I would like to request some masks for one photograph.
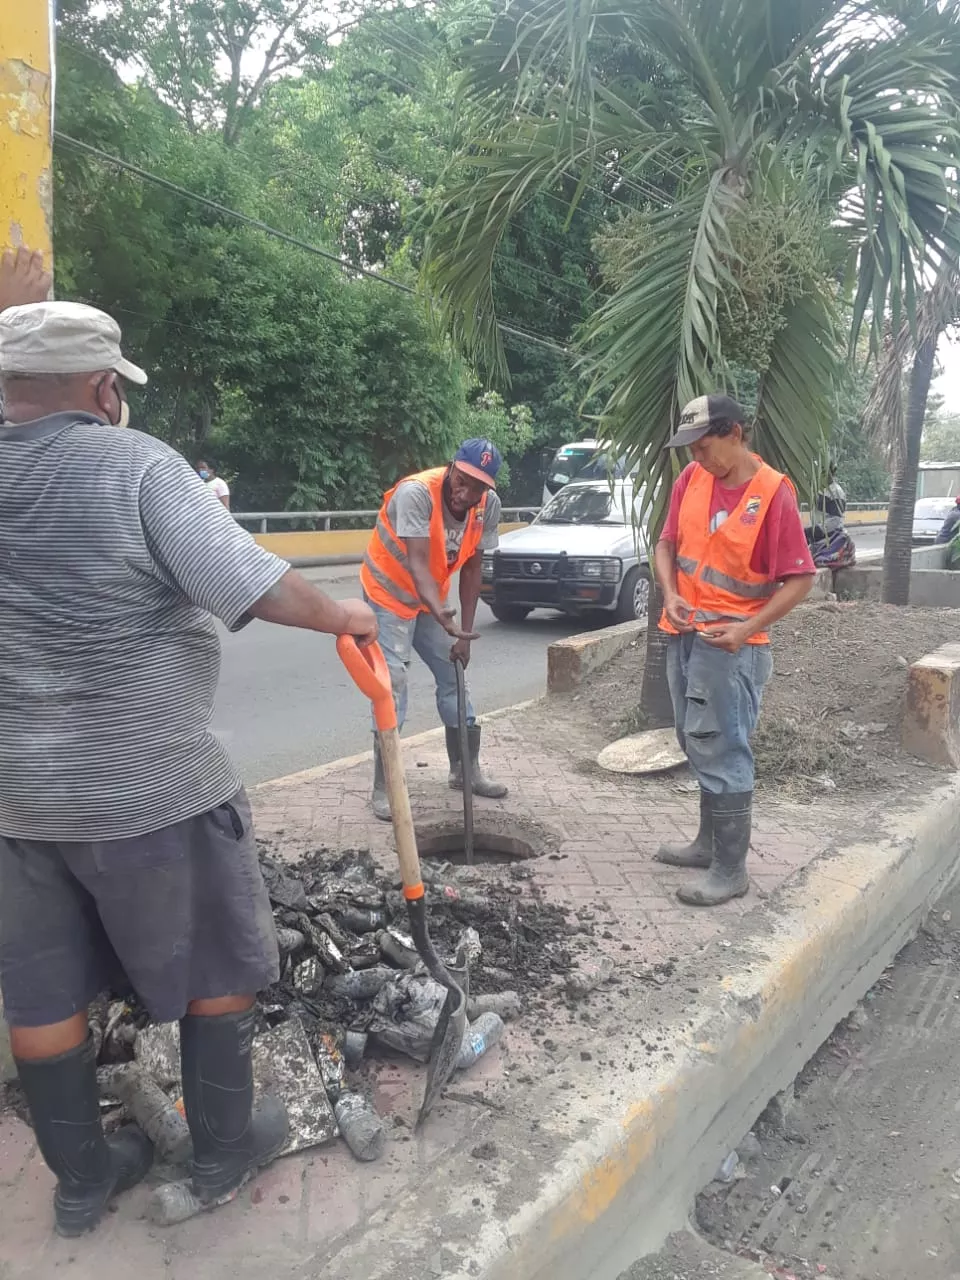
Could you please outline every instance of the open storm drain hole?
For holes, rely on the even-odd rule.
[[[554,843],[544,830],[531,824],[499,820],[494,822],[477,814],[474,825],[474,855],[476,863],[507,863],[540,857],[554,847]],[[418,848],[422,858],[440,858],[457,865],[465,863],[463,821],[451,818],[417,825],[416,829]]]

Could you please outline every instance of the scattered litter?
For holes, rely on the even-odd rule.
[[[736,1175],[739,1159],[737,1151],[733,1150],[722,1162],[715,1176],[715,1181],[726,1184],[730,1184],[736,1180]]]
[[[505,1025],[501,1017],[496,1012],[485,1012],[475,1021],[469,1024],[465,1032],[459,1056],[456,1063],[457,1069],[465,1070],[470,1067],[493,1046],[499,1042],[505,1031]]]
[[[383,1153],[385,1146],[385,1134],[383,1122],[371,1104],[362,1094],[355,1092],[343,1092],[333,1106],[341,1134],[356,1158],[366,1162],[377,1160]]]
[[[278,928],[277,933],[278,946],[282,956],[286,956],[299,950],[305,944],[305,936],[296,929],[288,928]]]
[[[149,1024],[136,1034],[134,1056],[141,1069],[164,1087],[180,1081],[180,1040],[178,1023]]]
[[[779,1199],[783,1194],[780,1188],[777,1184],[772,1184],[769,1189],[770,1193],[775,1199]]]
[[[407,931],[407,907],[396,877],[384,872],[365,849],[337,855],[319,849],[292,867],[261,854],[261,865],[272,904],[281,959],[280,978],[258,1001],[253,1042],[253,1071],[258,1094],[278,1096],[290,1116],[289,1153],[332,1141],[340,1132],[358,1160],[376,1160],[384,1151],[387,1135],[362,1076],[367,1059],[382,1047],[426,1063],[446,993],[428,974]],[[507,1021],[517,1018],[526,1004],[570,975],[574,965],[570,939],[587,948],[589,930],[567,922],[567,911],[538,897],[528,869],[511,865],[495,872],[431,863],[423,868],[432,933],[443,957],[463,953],[469,961],[470,996],[458,1067],[465,1071],[504,1037]],[[154,1024],[133,998],[99,1002],[91,1009],[91,1029],[97,1049],[101,1112],[108,1131],[131,1118],[151,1137],[164,1164],[181,1167],[189,1163],[192,1149],[181,1100],[179,1024]],[[153,1221],[169,1226],[204,1210],[185,1179],[158,1187],[147,1212]],[[612,977],[613,963],[603,956],[578,970],[584,988]]]
[[[275,1094],[284,1104],[289,1115],[290,1135],[284,1154],[302,1150],[330,1141],[336,1134],[336,1125],[322,1077],[302,1023],[299,1018],[292,1018],[254,1037],[252,1054],[254,1079],[260,1094]]]
[[[495,1013],[505,1021],[509,1021],[518,1018],[522,1011],[522,1004],[519,994],[515,991],[508,990],[497,993],[491,993],[468,997],[467,1012],[468,1018],[472,1021],[478,1018],[485,1013]]]
[[[134,1062],[122,1065],[104,1068],[98,1074],[101,1091],[118,1099],[123,1105],[129,1118],[133,1120],[152,1142],[160,1159],[170,1164],[185,1165],[192,1159],[192,1141],[184,1115],[156,1081]]]
[[[838,731],[847,741],[856,742],[870,735],[886,733],[890,724],[883,722],[869,722],[862,725],[852,721],[846,721],[838,726]]]
[[[752,1131],[747,1133],[738,1145],[737,1149],[737,1153],[741,1160],[746,1161],[752,1161],[760,1158],[762,1154],[762,1148],[759,1139]]]
[[[814,784],[822,790],[827,791],[833,791],[837,789],[837,784],[831,776],[825,773],[822,773],[815,776],[813,779]]]
[[[566,988],[569,994],[575,997],[581,997],[588,994],[604,983],[608,982],[613,975],[615,968],[613,960],[607,956],[601,956],[596,960],[582,963],[567,977]]]

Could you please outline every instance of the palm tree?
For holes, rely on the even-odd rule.
[[[939,335],[960,316],[960,274],[955,263],[945,265],[934,284],[920,296],[913,326],[905,320],[886,337],[865,414],[866,426],[883,447],[891,463],[892,480],[884,547],[881,598],[885,603],[904,605],[909,604],[913,521],[922,436]]]
[[[613,7],[598,0],[510,0],[481,37],[466,45],[462,97],[473,141],[451,170],[428,241],[423,278],[453,336],[494,371],[505,371],[490,286],[495,248],[515,215],[539,191],[559,192],[574,208],[587,185],[627,198],[634,207],[598,239],[609,265],[608,284],[578,342],[579,365],[590,393],[603,397],[603,434],[615,440],[648,477],[649,529],[659,530],[674,463],[663,450],[679,406],[697,394],[733,383],[736,365],[756,375],[757,448],[808,490],[833,420],[838,371],[864,329],[875,352],[888,314],[897,328],[912,310],[927,265],[959,254],[947,224],[958,145],[956,68],[960,37],[954,4],[943,14],[932,0],[623,0]],[[645,50],[681,93],[604,77],[604,54],[621,41]],[[668,719],[659,632],[650,627],[641,707],[652,721]]]

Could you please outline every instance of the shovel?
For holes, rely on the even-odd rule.
[[[468,976],[466,960],[462,952],[458,954],[455,970],[463,985],[459,985],[437,953],[428,932],[424,889],[408,792],[405,779],[395,707],[389,673],[381,647],[375,643],[360,649],[353,636],[343,635],[337,639],[337,651],[348,672],[362,693],[372,702],[389,800],[404,893],[414,944],[432,978],[446,988],[447,994],[432,1040],[425,1094],[416,1125],[421,1125],[455,1070],[467,1025],[466,1009]]]
[[[454,661],[457,689],[458,729],[463,795],[464,823],[464,852],[466,865],[474,866],[474,828],[472,762],[470,752],[467,720],[465,670],[461,659],[455,657]]]

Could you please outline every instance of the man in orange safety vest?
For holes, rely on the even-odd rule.
[[[667,669],[677,735],[700,784],[700,828],[690,845],[662,845],[655,857],[672,866],[703,868],[707,873],[696,883],[678,890],[679,899],[691,905],[712,906],[746,894],[749,884],[746,862],[750,839],[754,765],[750,739],[758,718],[763,689],[773,670],[767,629],[802,601],[811,589],[815,572],[792,483],[750,450],[746,413],[738,403],[726,395],[708,395],[688,403],[667,448],[688,448],[694,459],[674,483],[668,515],[655,552],[655,569],[665,602],[659,627],[669,635]]]
[[[460,750],[455,660],[468,664],[481,582],[483,552],[497,547],[501,505],[494,485],[502,460],[497,447],[487,439],[470,439],[459,447],[452,462],[405,478],[386,493],[360,571],[364,595],[379,620],[381,644],[390,673],[400,727],[404,723],[407,705],[408,668],[415,651],[435,676],[437,710],[445,727],[451,788],[463,789],[463,774]],[[485,777],[479,763],[481,733],[468,692],[466,709],[473,794],[497,799],[506,796],[508,788]],[[372,805],[377,818],[390,820],[382,762],[376,745]],[[459,572],[460,623],[447,599],[452,577]]]

